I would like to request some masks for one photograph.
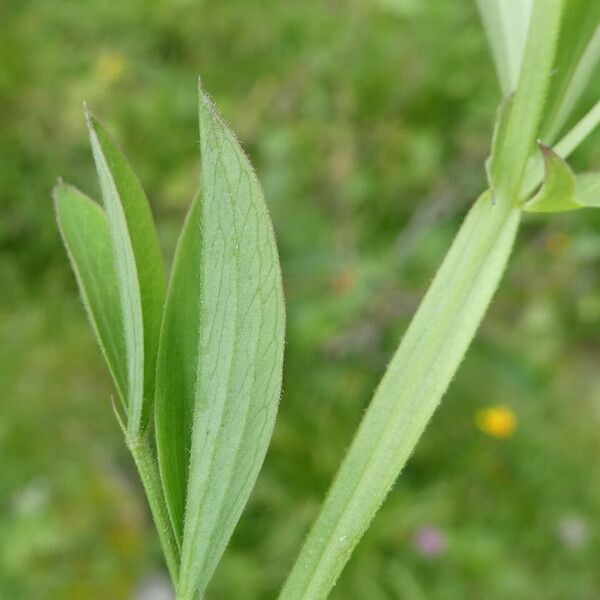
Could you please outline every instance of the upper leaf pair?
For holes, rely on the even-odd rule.
[[[155,370],[162,309],[165,295],[164,267],[149,206],[143,190],[131,167],[98,121],[86,110],[92,148],[100,182],[105,210],[75,188],[59,183],[54,192],[58,222],[77,277],[85,305],[112,375],[125,412],[127,433],[131,438],[140,435],[148,424],[155,387]]]
[[[553,66],[553,74],[540,128],[540,137],[548,143],[554,142],[575,108],[600,61],[600,2],[585,0],[561,0],[561,26]],[[505,99],[515,91],[521,72],[528,29],[532,19],[534,0],[476,0],[489,41],[501,88]],[[553,0],[546,3],[551,14]]]
[[[600,3],[587,0],[547,0],[543,2],[530,0],[479,0],[479,7],[490,38],[492,49],[505,95],[498,114],[490,158],[487,163],[489,184],[493,191],[507,197],[509,202],[520,204],[526,201],[541,179],[542,171],[546,172],[547,185],[543,185],[545,199],[540,205],[539,198],[535,201],[536,210],[551,210],[547,199],[550,189],[554,198],[560,192],[556,184],[561,180],[565,186],[568,178],[558,178],[551,174],[556,170],[556,161],[545,160],[544,165],[535,152],[534,140],[538,138],[553,140],[570,116],[584,90],[590,74],[595,70],[600,59]],[[598,123],[597,106],[557,145],[565,155]],[[521,38],[523,23],[530,29],[525,42]],[[553,206],[567,206],[568,201],[560,200]],[[541,144],[547,157],[550,149]]]
[[[99,122],[87,113],[90,136],[101,187],[104,209],[74,188],[60,183],[54,194],[59,225],[76,274],[86,309],[114,380],[125,414],[124,430],[135,457],[138,438],[146,439],[154,401],[155,435],[162,486],[158,496],[146,486],[159,532],[175,542],[177,558],[173,576],[179,599],[190,599],[203,592],[226,546],[257,477],[271,435],[280,392],[283,353],[284,311],[281,277],[274,236],[258,181],[243,151],[206,96],[200,92],[201,192],[193,201],[178,244],[166,298],[164,268],[148,203],[134,172]],[[170,518],[159,517],[163,505]]]

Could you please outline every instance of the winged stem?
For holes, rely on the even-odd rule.
[[[179,551],[165,501],[157,463],[147,436],[138,436],[134,437],[128,437],[126,441],[135,463],[147,497],[171,579],[175,583],[178,578]]]
[[[432,415],[457,368],[498,284],[508,258],[517,228],[520,212],[505,201],[493,203],[488,191],[474,205],[406,333],[399,348],[377,390],[326,498],[321,512],[308,536],[280,597],[286,600],[314,599],[326,597],[358,541],[368,526],[403,466]]]
[[[520,219],[519,196],[525,171],[543,111],[556,47],[563,5],[562,0],[534,0],[517,87],[497,130],[490,162],[490,182],[492,189],[484,193],[470,210],[443,263],[412,321],[376,392],[328,493],[320,513],[311,529],[280,596],[280,600],[318,600],[327,596],[344,566],[409,457],[460,364],[497,287],[511,251]]]

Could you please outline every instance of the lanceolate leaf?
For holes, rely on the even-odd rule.
[[[600,26],[598,26],[585,51],[576,67],[560,101],[554,109],[554,113],[548,119],[548,133],[543,136],[550,142],[554,141],[557,135],[570,117],[586,88],[593,79],[600,61]]]
[[[284,333],[284,307],[279,266],[274,237],[259,183],[239,144],[205,95],[200,93],[200,130],[202,167],[199,227],[188,221],[200,238],[197,258],[200,276],[200,294],[196,301],[199,314],[199,340],[194,360],[196,371],[193,393],[194,403],[189,471],[178,595],[181,600],[190,600],[202,594],[222,555],[258,475],[272,431],[280,392]],[[161,408],[161,418],[186,417],[186,401],[173,399],[180,405],[171,413]],[[189,292],[172,288],[172,298]],[[191,242],[189,247],[197,252],[198,246]],[[161,359],[170,353],[165,347]]]
[[[77,279],[82,297],[90,322],[103,353],[114,381],[118,394],[126,409],[127,376],[126,371],[126,356],[123,336],[121,310],[112,247],[106,215],[99,205],[74,187],[60,183],[55,188],[53,193],[56,213],[60,231]]]
[[[320,513],[308,536],[280,597],[281,600],[320,600],[327,596],[345,564],[407,460],[456,371],[498,284],[510,252],[519,221],[520,210],[511,207],[504,197],[493,203],[490,192],[486,192],[477,201],[466,218],[449,252],[411,323],[376,392],[330,489]]]
[[[200,222],[201,198],[199,193],[193,201],[181,234],[175,256],[168,290],[160,341],[157,369],[155,415],[157,445],[161,476],[171,519],[179,544],[182,540],[193,414],[197,396],[196,382],[198,374],[201,297],[200,277],[202,244]]]
[[[87,113],[91,141],[114,250],[118,285],[120,295],[127,360],[128,429],[132,435],[137,435],[147,423],[154,395],[156,355],[165,290],[164,267],[149,206],[139,180],[116,145],[96,118]]]
[[[565,4],[556,56],[542,131],[542,139],[548,143],[553,142],[556,135],[565,124],[586,86],[592,79],[600,58],[600,2],[587,0],[565,0]]]
[[[519,75],[533,0],[476,0],[490,45],[500,85],[505,98],[515,90]]]
[[[121,399],[127,399],[127,357],[124,339],[118,276],[116,271],[113,249],[107,217],[101,207],[73,187],[60,184],[54,189],[54,195],[57,217],[62,236],[73,266],[90,320],[104,354]],[[175,579],[177,574],[178,553],[160,483],[157,466],[146,436],[133,436],[127,440],[145,489],[171,576]],[[129,412],[129,407],[124,400],[125,413]]]

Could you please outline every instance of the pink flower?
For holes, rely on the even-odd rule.
[[[442,555],[446,552],[447,542],[446,537],[442,530],[433,526],[424,526],[417,531],[413,538],[413,545],[416,551],[424,558],[434,558]]]

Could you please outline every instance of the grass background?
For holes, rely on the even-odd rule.
[[[82,111],[84,98],[119,139],[148,190],[165,254],[170,258],[187,206],[198,182],[197,74],[235,130],[259,171],[273,218],[283,265],[288,314],[284,392],[274,438],[261,477],[207,596],[215,600],[251,600],[275,597],[376,384],[469,205],[485,184],[483,170],[498,93],[491,62],[472,1],[422,2],[415,0],[120,0],[14,0],[0,4],[0,599],[65,600],[151,598],[140,591],[164,569],[143,496],[111,410],[109,379],[91,335],[54,222],[49,190],[59,175],[98,197]],[[600,261],[600,213],[584,212],[526,220],[508,271],[487,318],[460,371],[414,455],[331,595],[336,599],[594,599],[600,597]],[[491,438],[475,426],[477,410],[505,404],[517,418],[516,432],[506,439]],[[446,539],[446,549],[435,557],[423,556],[413,542],[420,528],[436,526]],[[600,167],[598,135],[573,158],[576,168]],[[600,81],[593,80],[586,104],[600,94]]]

